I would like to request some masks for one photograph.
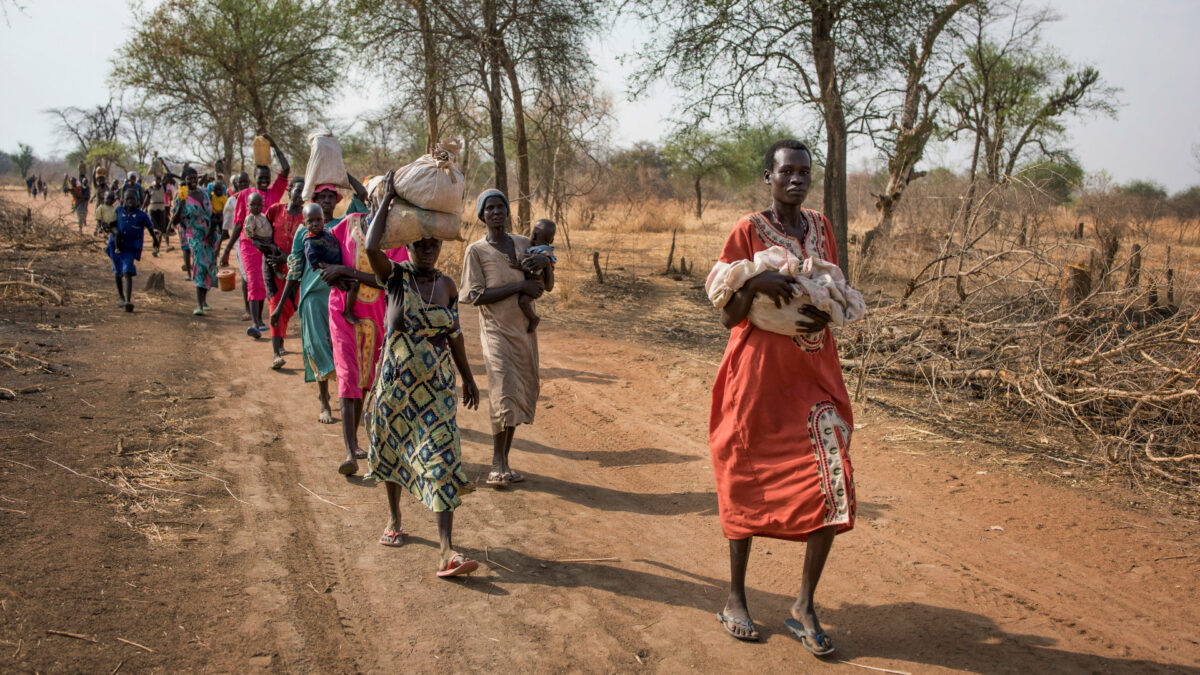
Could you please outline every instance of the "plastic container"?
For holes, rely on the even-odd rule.
[[[253,150],[254,162],[256,166],[269,166],[271,163],[271,142],[264,137],[260,135],[253,140]]]
[[[188,187],[186,183],[179,185],[178,193],[178,197],[179,201],[185,201],[188,196]]]
[[[224,292],[230,292],[236,290],[236,280],[237,276],[234,270],[230,269],[220,270],[217,275],[219,289]]]

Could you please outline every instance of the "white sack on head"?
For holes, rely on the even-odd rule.
[[[426,210],[452,214],[457,218],[461,216],[467,187],[463,175],[456,165],[456,158],[463,146],[462,138],[437,143],[433,152],[422,156],[412,163],[397,170],[394,175],[394,184],[397,196],[413,205]]]
[[[783,335],[793,336],[797,334],[796,322],[807,316],[800,309],[808,304],[831,315],[831,324],[841,327],[862,319],[866,312],[865,303],[860,293],[847,284],[843,274],[836,264],[810,257],[802,261],[779,246],[773,246],[755,254],[754,260],[742,260],[726,263],[718,261],[707,277],[705,287],[710,300],[718,308],[724,307],[732,296],[751,278],[767,270],[777,271],[793,278],[793,302],[776,308],[774,301],[761,294],[756,295],[747,318],[758,328]]]
[[[335,137],[328,133],[314,133],[309,135],[310,153],[305,173],[305,182],[301,197],[306,201],[311,200],[316,188],[323,184],[331,184],[341,187],[350,188],[341,146]]]
[[[461,241],[461,220],[459,215],[423,209],[394,196],[388,215],[385,232],[379,247],[385,250],[407,245],[422,239],[431,237],[446,241]],[[376,212],[381,201],[384,176],[376,176],[365,184],[372,213]]]

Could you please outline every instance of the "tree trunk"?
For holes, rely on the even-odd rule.
[[[503,107],[499,57],[497,43],[499,38],[497,32],[495,0],[483,0],[488,58],[486,87],[488,99],[488,109],[492,135],[492,152],[495,170],[495,187],[508,196],[507,176],[507,167],[504,144]]]
[[[892,232],[894,211],[896,203],[887,193],[878,197],[876,205],[879,212],[879,218],[875,227],[864,234],[860,252],[860,263],[866,260],[877,239],[887,239]],[[889,179],[889,189],[892,183]]]
[[[426,152],[431,152],[439,139],[439,125],[437,104],[436,83],[437,74],[436,62],[437,58],[434,46],[434,39],[426,0],[417,0],[415,3],[421,35],[423,50],[424,69],[423,90],[423,104],[427,127],[427,145]]]
[[[1142,247],[1138,244],[1133,244],[1132,253],[1130,261],[1125,285],[1127,289],[1136,289],[1139,284],[1142,261]]]
[[[694,182],[694,187],[696,198],[696,217],[698,221],[702,218],[703,205],[702,198],[702,193],[701,178],[696,175]]]
[[[668,258],[664,274],[669,274],[673,271],[674,257],[676,246],[676,241],[677,227],[672,232],[672,236],[671,243],[668,255]]]
[[[521,88],[516,67],[502,39],[498,39],[499,55],[508,79],[513,106],[514,120],[514,130],[518,167],[518,188],[517,192],[518,216],[517,222],[519,234],[529,235],[531,218],[530,197],[530,174],[528,158],[528,146]]]
[[[851,272],[848,261],[848,215],[846,175],[847,153],[847,133],[844,108],[836,71],[836,49],[833,33],[836,22],[835,10],[830,0],[813,0],[811,4],[812,12],[812,37],[814,60],[821,94],[827,140],[825,173],[824,178],[824,211],[833,228],[838,255],[838,264],[848,278]]]

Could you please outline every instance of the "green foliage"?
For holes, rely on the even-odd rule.
[[[119,141],[102,141],[94,141],[89,147],[84,159],[85,163],[91,166],[100,164],[125,166],[131,163],[128,157],[128,150],[124,144]]]
[[[960,57],[963,67],[948,84],[944,96],[953,116],[950,136],[967,131],[976,143],[979,164],[972,167],[972,172],[981,171],[993,183],[1013,173],[1018,164],[1045,160],[1061,163],[1069,162],[1069,154],[1065,148],[1065,122],[1068,117],[1097,114],[1115,117],[1117,89],[1107,86],[1096,68],[1089,66],[1077,67],[1040,42],[1040,28],[1053,17],[1043,12],[1022,17],[1019,9],[1007,16],[1001,12],[992,14],[985,7],[971,10],[979,27],[971,41],[962,46]],[[1001,20],[1013,22],[1004,42],[987,37],[990,23]]]
[[[35,158],[32,149],[29,145],[22,143],[18,143],[18,153],[12,157],[12,161],[19,173],[23,181],[26,178],[34,162]]]
[[[114,57],[112,80],[119,86],[137,89],[159,108],[168,120],[192,135],[206,130],[210,147],[219,146],[218,154],[228,161],[254,133],[274,132],[282,146],[296,148],[303,145],[302,128],[323,112],[326,102],[344,78],[341,69],[345,56],[340,40],[341,26],[329,0],[197,0],[193,2],[164,3],[140,15],[141,21]]]
[[[1020,171],[1021,177],[1034,189],[1044,194],[1055,206],[1069,202],[1074,194],[1083,185],[1084,170],[1069,154],[1060,161],[1045,160],[1028,165]]]
[[[1120,186],[1120,192],[1125,195],[1138,199],[1146,200],[1161,201],[1166,200],[1168,196],[1166,189],[1154,181],[1144,180],[1135,180]]]
[[[1179,192],[1172,196],[1170,201],[1172,209],[1177,216],[1184,219],[1200,219],[1200,185],[1196,185]]]

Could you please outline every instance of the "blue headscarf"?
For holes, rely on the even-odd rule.
[[[483,192],[478,196],[477,203],[477,218],[482,221],[483,217],[484,204],[489,197],[498,197],[504,201],[506,208],[510,208],[509,200],[504,193],[497,189],[493,188]]]

